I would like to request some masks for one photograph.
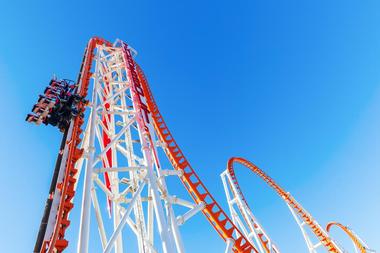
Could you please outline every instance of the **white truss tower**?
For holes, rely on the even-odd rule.
[[[231,216],[234,223],[252,244],[256,246],[260,253],[278,253],[280,252],[271,240],[250,209],[245,201],[241,193],[237,188],[227,170],[226,170],[221,173],[221,177],[227,201]]]
[[[184,251],[178,226],[202,209],[193,203],[170,195],[167,187],[165,176],[181,176],[182,170],[162,169],[157,149],[162,147],[155,134],[150,113],[147,109],[146,102],[138,82],[133,57],[136,53],[122,41],[118,41],[111,47],[97,45],[94,56],[95,66],[92,77],[92,100],[89,105],[91,109],[83,139],[84,156],[76,163],[76,168],[80,171],[81,167],[85,168],[83,194],[78,247],[78,253],[87,253],[89,249],[91,213],[95,213],[101,244],[105,253],[111,252],[120,253],[127,252],[130,241],[123,243],[123,229],[129,228],[135,234],[139,252],[162,252],[167,253]],[[184,206],[191,209],[182,216],[176,217],[173,210],[173,203]],[[112,218],[113,226],[105,226],[109,219],[105,219],[101,208],[108,204]],[[159,236],[160,240],[154,240],[155,234]]]

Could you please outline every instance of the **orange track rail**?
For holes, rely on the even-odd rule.
[[[184,170],[184,175],[181,179],[186,188],[194,200],[198,203],[205,202],[206,206],[203,212],[214,228],[224,240],[230,239],[234,239],[234,252],[247,253],[253,252],[258,253],[256,249],[244,236],[232,222],[208,191],[188,162],[179,148],[169,131],[158,109],[143,73],[141,69],[137,67],[139,79],[141,82],[147,102],[147,106],[152,113],[155,128],[160,138],[167,146],[166,152],[174,168]],[[62,192],[55,224],[53,234],[50,240],[43,243],[41,253],[45,253],[62,252],[68,245],[68,241],[64,239],[66,230],[70,223],[68,217],[69,213],[73,207],[72,200],[75,194],[74,187],[76,181],[75,176],[78,171],[74,168],[75,162],[82,156],[83,150],[76,148],[82,140],[80,136],[82,132],[83,119],[77,116],[74,120],[71,138],[67,141],[68,149],[68,157],[66,163],[64,182],[56,187]],[[91,69],[93,58],[94,49],[98,45],[104,44],[111,47],[111,43],[100,38],[94,37],[89,41],[82,64],[78,81],[81,84],[79,94],[86,97],[91,76]],[[84,111],[86,105],[79,103],[79,110]]]
[[[233,251],[241,253],[258,252],[256,248],[248,241],[218,204],[202,182],[180,149],[170,132],[158,108],[143,72],[140,67],[136,64],[138,75],[147,103],[148,108],[152,115],[154,127],[161,141],[166,144],[165,151],[173,167],[177,170],[183,170],[184,174],[181,178],[182,182],[189,193],[196,203],[204,202],[206,206],[202,211],[208,220],[221,237],[225,240],[230,239],[234,240]],[[73,207],[72,200],[75,194],[74,187],[76,181],[75,176],[77,171],[74,167],[75,163],[82,155],[83,151],[77,148],[81,140],[82,127],[84,120],[80,117],[75,117],[73,124],[73,130],[70,138],[67,142],[68,148],[68,156],[65,169],[64,180],[62,184],[56,186],[62,192],[55,224],[53,234],[49,241],[45,241],[40,253],[46,253],[61,252],[68,246],[68,241],[64,239],[66,229],[70,224],[68,217],[70,211]],[[311,216],[292,200],[287,193],[262,171],[257,167],[251,163],[241,158],[231,158],[228,164],[231,175],[237,184],[236,178],[232,166],[232,162],[238,162],[249,168],[263,179],[298,212],[323,244],[331,252],[339,252],[329,238],[325,236],[314,222]],[[95,37],[90,40],[86,49],[79,76],[78,81],[81,84],[79,94],[85,97],[87,95],[89,83],[92,73],[90,72],[92,64],[94,50],[97,45],[113,46],[110,42],[100,38]],[[79,106],[80,111],[85,111],[85,105],[81,102]]]
[[[61,191],[61,196],[59,204],[53,232],[50,240],[44,242],[41,249],[41,253],[45,253],[62,252],[68,245],[68,241],[64,239],[66,230],[70,223],[68,216],[73,206],[72,200],[75,194],[74,186],[76,182],[75,176],[77,171],[74,167],[77,160],[82,156],[83,150],[77,148],[81,140],[82,127],[84,120],[80,117],[76,117],[72,123],[73,125],[70,139],[66,143],[68,146],[68,155],[65,169],[63,182],[56,186],[57,190]],[[94,37],[89,42],[87,46],[81,67],[78,82],[80,85],[79,95],[83,96],[87,95],[90,78],[92,73],[90,72],[92,65],[94,48],[100,44],[105,44],[111,47],[111,43],[99,38]],[[79,111],[85,111],[85,105],[81,101],[78,106]]]
[[[347,227],[341,224],[342,223],[334,222],[329,222],[326,228],[327,232],[330,232],[330,230],[332,226],[336,226],[342,229],[350,238],[354,244],[361,253],[366,253],[367,251],[365,247],[360,241],[355,234],[353,234],[351,230]]]
[[[183,170],[184,174],[181,178],[182,182],[189,193],[196,203],[204,202],[207,206],[202,211],[208,220],[214,228],[224,240],[230,239],[234,239],[234,252],[258,252],[256,248],[250,243],[233,223],[227,215],[218,204],[202,182],[180,149],[169,130],[157,106],[147,81],[141,68],[136,64],[139,77],[147,103],[148,108],[152,115],[154,127],[161,141],[166,144],[165,151],[173,167],[177,170]]]
[[[239,163],[243,165],[248,168],[266,182],[271,188],[275,190],[278,195],[285,200],[287,204],[291,206],[300,216],[303,220],[311,229],[320,241],[327,249],[330,252],[338,253],[340,251],[335,245],[329,237],[325,235],[325,234],[314,220],[307,211],[303,209],[303,207],[296,203],[292,197],[286,192],[271,178],[266,174],[262,170],[252,163],[243,158],[238,158],[234,157],[229,159],[227,166],[228,173],[230,174],[233,181],[236,187],[241,194],[243,197],[243,195],[237,180],[233,165],[235,163]],[[242,200],[246,202],[245,198]]]

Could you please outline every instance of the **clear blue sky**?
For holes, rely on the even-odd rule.
[[[371,247],[380,250],[380,130],[380,2],[375,0],[359,1],[291,1],[148,1],[2,1],[0,20],[0,81],[2,90],[0,136],[0,153],[1,165],[0,190],[2,201],[0,212],[0,243],[2,252],[31,252],[42,214],[60,138],[58,131],[50,127],[38,127],[26,124],[24,118],[53,73],[60,77],[76,79],[85,45],[90,37],[96,35],[112,41],[117,38],[125,40],[139,52],[137,59],[144,69],[159,106],[173,134],[204,182],[222,205],[226,206],[219,175],[230,156],[243,156],[258,164],[301,202],[323,226],[332,219],[349,225],[365,238]],[[286,207],[270,189],[247,171],[239,170],[238,177],[246,196],[256,215],[283,252],[306,252],[301,236]],[[183,229],[187,252],[224,252],[224,243],[212,231],[203,217],[199,216]],[[68,231],[71,238],[76,238],[75,221]],[[74,242],[68,252],[74,252]]]

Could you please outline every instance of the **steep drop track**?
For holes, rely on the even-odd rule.
[[[181,178],[185,187],[194,200],[198,203],[204,202],[206,206],[203,211],[206,217],[217,232],[224,240],[231,239],[234,241],[233,252],[242,252],[247,253],[252,252],[259,253],[244,236],[232,222],[208,191],[186,159],[176,143],[165,123],[158,109],[143,73],[140,67],[136,65],[139,79],[147,101],[147,105],[152,115],[157,133],[159,137],[167,146],[166,153],[175,169],[183,170],[185,175]],[[46,253],[61,252],[68,246],[68,242],[65,238],[65,232],[70,224],[68,217],[73,205],[72,200],[75,194],[74,186],[76,182],[75,178],[77,171],[75,168],[75,163],[82,155],[83,151],[77,148],[81,140],[82,127],[84,120],[80,117],[76,117],[71,123],[67,139],[66,138],[67,159],[62,162],[61,170],[64,169],[64,174],[63,181],[56,184],[55,189],[60,192],[59,203],[54,221],[52,234],[49,239],[42,242],[40,253]],[[78,79],[79,89],[79,95],[86,97],[92,73],[91,73],[94,51],[97,45],[113,46],[110,42],[100,38],[94,37],[89,42],[86,48]],[[78,105],[80,110],[84,112],[85,106],[82,102]]]
[[[38,234],[37,244],[35,248],[35,253],[38,248],[41,253],[46,253],[61,252],[68,246],[68,242],[65,238],[65,232],[69,225],[70,225],[69,214],[73,206],[72,200],[75,194],[74,186],[76,182],[75,178],[77,171],[74,166],[77,160],[82,156],[83,150],[77,148],[81,140],[82,126],[84,122],[83,117],[77,117],[72,120],[66,138],[66,133],[62,140],[66,141],[64,150],[59,151],[67,155],[65,160],[63,160],[59,163],[60,171],[63,170],[63,176],[62,181],[57,182],[54,174],[52,182],[53,183],[54,191],[50,190],[50,197],[51,201],[54,201],[54,197],[59,198],[59,203],[57,209],[52,213],[57,213],[53,220],[54,224],[45,224],[51,226],[53,230],[51,236],[47,235],[48,239],[41,242],[42,234]],[[79,84],[79,89],[78,94],[84,97],[87,96],[90,79],[92,74],[91,70],[94,52],[96,45],[103,44],[110,46],[113,44],[100,38],[94,37],[89,42],[86,48],[80,70],[77,83]],[[83,112],[85,109],[85,104],[81,101],[78,105],[78,109]],[[47,237],[44,233],[43,237]],[[38,242],[40,241],[42,245]]]
[[[231,239],[234,240],[234,252],[259,252],[244,236],[233,223],[213,197],[202,182],[180,149],[168,128],[158,108],[143,72],[141,68],[137,65],[138,74],[147,104],[148,108],[152,115],[155,129],[160,139],[166,146],[165,151],[173,167],[178,170],[183,170],[184,173],[181,179],[184,186],[196,203],[204,202],[207,206],[202,211],[208,220],[221,237],[225,240]]]

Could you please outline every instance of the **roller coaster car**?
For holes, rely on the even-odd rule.
[[[51,79],[50,83],[49,81],[49,86],[53,86],[51,87],[56,86],[62,86],[63,85],[62,82],[58,81],[54,79]]]
[[[35,104],[32,109],[32,112],[36,114],[44,112],[46,110],[46,106],[41,105],[43,106],[38,105],[40,104]]]
[[[62,91],[54,88],[49,87],[45,88],[44,93],[44,94],[49,95],[57,96],[57,94],[58,96],[61,92]]]
[[[56,91],[60,90],[64,87],[53,85],[55,86],[47,86],[44,91],[45,94],[46,92],[51,90]]]
[[[25,120],[26,121],[32,123],[37,123],[37,122],[39,119],[40,118],[36,115],[32,114],[27,114],[27,116]]]
[[[70,121],[66,120],[61,120],[60,122],[59,120],[58,127],[60,131],[60,132],[64,133],[67,128],[69,127],[70,123]]]
[[[54,106],[55,103],[56,102],[51,99],[41,98],[41,100],[40,98],[35,106],[42,108],[50,108]],[[33,106],[32,112],[35,108]]]
[[[59,116],[55,113],[51,114],[47,115],[47,116],[43,121],[44,124],[47,125],[49,124],[53,126],[57,126],[57,125],[59,122]]]
[[[38,103],[44,103],[48,104],[52,102],[53,102],[53,100],[57,97],[52,95],[45,96],[47,95],[39,95]]]
[[[67,79],[62,79],[62,83],[69,85],[75,85],[75,82],[73,80]]]
[[[61,132],[63,132],[68,128],[73,117],[75,117],[81,114],[77,107],[78,102],[84,99],[80,96],[76,94],[72,95],[68,95],[64,96],[68,99],[63,99],[57,98],[55,105],[50,111],[46,118],[46,122],[43,123],[48,124],[55,126],[59,128]]]
[[[25,121],[36,123],[38,126],[41,122],[47,125],[57,126],[63,133],[69,126],[72,119],[73,118],[79,115],[83,118],[83,112],[78,109],[78,103],[82,102],[86,104],[89,102],[76,93],[77,86],[74,81],[66,79],[60,80],[52,79],[49,84],[49,86],[45,88],[43,95],[39,95],[38,103],[33,106],[32,110],[33,114],[28,114]]]

